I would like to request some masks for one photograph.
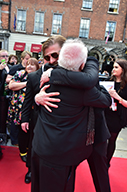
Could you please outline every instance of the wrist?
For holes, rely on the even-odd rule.
[[[122,104],[123,100],[124,99],[120,98],[119,103]]]
[[[48,73],[48,78],[52,77],[51,76],[51,71],[52,71],[51,69]]]

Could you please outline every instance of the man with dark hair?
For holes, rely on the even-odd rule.
[[[28,130],[30,131],[30,135],[29,148],[27,155],[27,159],[26,166],[28,167],[28,171],[25,176],[25,183],[30,183],[31,181],[31,147],[33,135],[33,130],[36,123],[37,115],[37,111],[35,110],[36,106],[34,102],[34,98],[36,94],[40,91],[40,79],[42,74],[44,70],[44,65],[42,65],[42,66],[38,71],[28,74],[28,78],[26,88],[26,92],[25,99],[23,104],[21,120],[21,126],[23,131],[27,132]],[[57,64],[58,56],[59,56],[59,52],[62,46],[66,39],[63,36],[59,35],[54,35],[46,40],[43,45],[42,50],[43,48],[44,64],[48,62],[51,66],[53,66]],[[58,94],[56,93],[54,94],[50,94],[50,96],[53,96]],[[58,99],[54,100],[57,102],[57,100],[59,101]],[[31,109],[33,108],[34,110]]]
[[[92,153],[93,145],[89,145],[93,142],[93,136],[94,132],[93,129],[87,129],[89,126],[88,118],[89,119],[89,106],[98,107],[104,108],[110,106],[111,102],[111,98],[107,92],[103,87],[99,90],[95,87],[86,90],[65,86],[59,85],[59,79],[56,84],[50,84],[50,88],[48,85],[42,89],[42,91],[36,95],[35,100],[38,101],[37,97],[43,97],[43,89],[45,90],[47,87],[47,94],[57,91],[61,94],[57,97],[61,100],[58,104],[58,109],[53,108],[51,113],[46,110],[46,106],[39,106],[39,112],[37,122],[35,127],[34,132],[32,156],[32,185],[31,192],[40,192],[42,191],[47,192],[74,192],[75,171],[78,164],[85,159],[89,158]],[[67,69],[75,71],[75,75],[79,70],[82,77],[85,74],[81,72],[83,70],[87,57],[87,50],[84,44],[79,40],[67,40],[62,47],[59,56],[58,64],[63,68],[58,67],[59,71],[60,70],[65,67],[65,77],[67,74]],[[87,133],[90,134],[89,130],[92,130],[92,136],[91,141],[87,139]],[[95,83],[99,77],[96,75]],[[91,69],[92,73],[94,70],[92,67]],[[48,50],[47,53],[48,56]]]

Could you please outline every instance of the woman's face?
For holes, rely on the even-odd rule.
[[[36,65],[33,63],[30,62],[32,61],[28,61],[26,64],[26,69],[27,73],[30,73],[36,71],[37,69]]]
[[[113,66],[112,75],[116,77],[117,78],[121,78],[121,75],[123,70],[121,66],[117,63],[115,62]]]
[[[27,55],[23,58],[25,59],[21,58],[22,60],[22,64],[25,68],[26,65],[26,62],[30,59],[30,55],[29,54],[25,54]]]
[[[17,60],[13,55],[10,60],[10,63],[14,63],[15,66],[17,64]]]

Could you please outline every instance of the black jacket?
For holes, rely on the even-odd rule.
[[[58,80],[57,85],[51,84],[50,88],[46,91],[49,92],[59,91],[61,96],[57,96],[62,100],[58,105],[58,109],[52,109],[52,113],[49,112],[42,106],[39,107],[39,113],[37,122],[34,130],[33,147],[34,151],[43,159],[51,163],[63,165],[76,165],[86,158],[88,158],[92,151],[92,145],[86,146],[87,125],[88,119],[88,106],[99,107],[103,108],[111,106],[111,98],[107,91],[103,87],[100,92],[96,87],[84,91],[84,89],[77,89],[69,86],[65,86],[58,85]],[[64,77],[68,77],[68,71],[64,69]],[[96,70],[93,67],[90,69],[92,72],[97,71],[98,66],[95,66]],[[94,82],[96,83],[98,80],[97,75]],[[81,76],[84,76],[83,72]],[[58,70],[63,70],[59,68]]]

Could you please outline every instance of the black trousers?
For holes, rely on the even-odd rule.
[[[110,186],[108,173],[107,158],[107,140],[106,142],[100,143],[94,146],[93,151],[89,158],[87,160],[89,165],[93,180],[96,191],[97,192],[109,192],[111,191]]]
[[[21,125],[20,126],[19,130],[18,139],[19,149],[20,153],[27,153],[29,141],[29,129],[27,133],[22,130]]]
[[[42,159],[32,150],[32,164],[31,169],[32,173],[31,192],[72,192],[74,191],[75,175],[75,171],[77,166],[61,166],[52,164],[47,162]]]

